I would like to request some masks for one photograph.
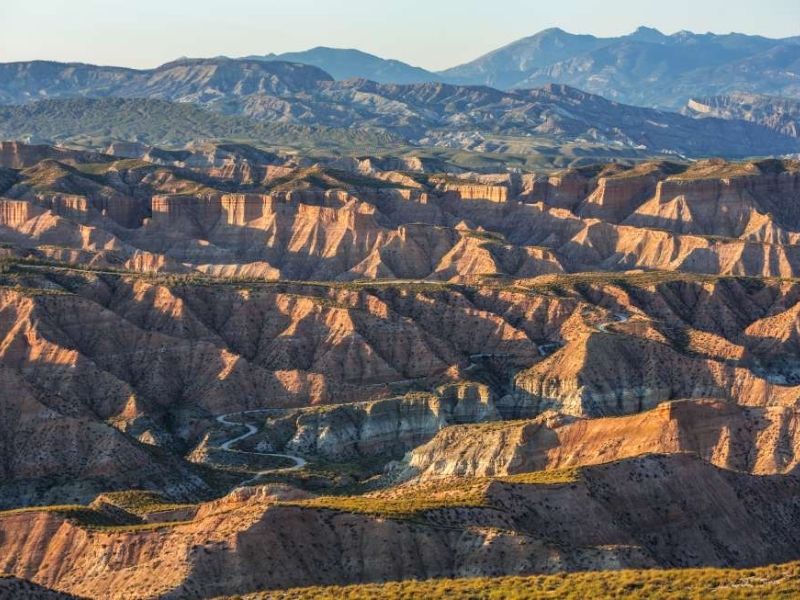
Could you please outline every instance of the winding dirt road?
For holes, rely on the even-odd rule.
[[[219,449],[225,451],[258,456],[265,456],[288,459],[296,463],[289,467],[269,469],[257,472],[254,477],[242,483],[241,485],[246,485],[263,475],[277,473],[283,473],[298,470],[302,468],[307,464],[306,460],[299,456],[286,454],[253,452],[233,449],[234,445],[254,435],[258,432],[258,428],[251,424],[240,421],[230,421],[231,417],[260,413],[275,412],[275,409],[258,409],[254,410],[231,413],[220,415],[216,417],[217,422],[228,427],[239,427],[243,426],[247,428],[246,432],[240,435],[230,438],[217,447]]]
[[[595,327],[596,330],[605,333],[609,333],[607,328],[611,325],[617,323],[624,323],[630,320],[630,315],[623,313],[616,313],[614,316],[614,320],[605,322],[600,324]]]

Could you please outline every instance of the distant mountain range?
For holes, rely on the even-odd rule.
[[[559,84],[506,92],[483,86],[459,86],[440,83],[382,84],[362,79],[336,80],[317,67],[274,61],[220,59],[177,61],[148,71],[51,63],[21,63],[0,66],[0,82],[0,98],[15,104],[0,108],[0,135],[11,138],[45,141],[94,140],[101,144],[120,139],[165,145],[183,144],[198,138],[265,140],[276,145],[294,141],[300,146],[417,145],[490,152],[536,152],[554,144],[578,144],[605,158],[621,153],[630,157],[676,154],[692,157],[715,155],[734,157],[800,152],[800,140],[744,120],[696,119],[677,113],[624,105]],[[30,103],[37,95],[48,100]]]
[[[799,153],[797,121],[800,86],[800,38],[772,39],[756,36],[679,33],[667,36],[654,29],[640,28],[632,34],[616,38],[601,38],[550,29],[513,43],[466,64],[438,73],[357,51],[318,47],[305,52],[242,58],[181,59],[147,70],[44,61],[0,63],[0,135],[26,139],[95,143],[123,139],[163,145],[184,144],[193,137],[218,138],[341,148],[409,145],[512,154],[555,154],[571,143],[578,155],[602,158],[665,155],[737,157]]]
[[[740,34],[697,34],[686,31],[666,35],[653,28],[641,27],[629,35],[608,38],[572,34],[555,27],[516,41],[465,64],[435,73],[394,60],[386,60],[360,51],[320,47],[306,51],[252,58],[297,62],[316,66],[331,74],[336,79],[363,78],[382,83],[443,82],[464,85],[484,85],[500,89],[521,89],[541,86],[550,83],[562,83],[629,104],[678,109],[693,97],[743,92],[800,97],[800,36],[780,39]]]
[[[255,61],[215,58],[211,59],[183,59],[168,63],[154,69],[142,70],[71,63],[37,61],[0,64],[0,102],[7,104],[19,104],[37,100],[82,97],[145,97],[210,105],[236,97],[259,95],[281,96],[315,89],[320,82],[334,80],[329,74],[316,67],[296,63]]]
[[[408,84],[445,81],[442,77],[430,71],[397,60],[381,58],[356,49],[343,49],[324,47],[317,47],[306,51],[245,57],[248,59],[295,62],[319,67],[338,80],[357,78],[367,79],[380,83]]]
[[[552,83],[562,83],[624,103],[678,110],[691,98],[746,93],[800,98],[800,36],[778,39],[734,33],[724,34],[680,32],[668,36],[654,28],[641,27],[631,34],[610,38],[573,34],[555,27],[513,42],[467,63],[436,73],[396,60],[383,58],[355,49],[317,47],[305,51],[244,57],[246,63],[260,62],[297,63],[316,67],[335,80],[366,79],[380,83],[412,84],[434,82],[461,85],[483,85],[503,90],[532,88]],[[114,86],[114,81],[129,69],[109,69],[93,84]],[[26,75],[47,80],[49,63],[38,61],[36,68]],[[76,65],[73,77],[90,84],[93,76],[84,65]],[[45,93],[50,97],[59,87],[46,84]],[[9,74],[0,69],[0,82],[6,83]],[[152,72],[165,72],[166,64]],[[31,93],[35,96],[41,91],[35,88]],[[20,100],[1,97],[6,102]],[[185,65],[187,58],[175,62]]]
[[[559,29],[549,29],[517,41],[468,63],[439,73],[445,80],[462,84],[484,84],[506,89],[532,87],[551,82],[564,83],[623,102],[640,105],[679,108],[692,97],[716,95],[736,91],[800,97],[800,37],[777,39],[739,34],[697,34],[685,31],[666,36],[655,29],[641,27],[631,34],[613,38],[571,34]]]

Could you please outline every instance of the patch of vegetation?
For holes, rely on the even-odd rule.
[[[758,174],[761,172],[756,164],[749,162],[729,162],[719,159],[712,159],[698,161],[690,165],[687,169],[680,173],[669,177],[670,180],[694,180],[727,178]]]
[[[370,494],[360,495],[328,495],[305,500],[284,502],[284,504],[313,508],[367,514],[387,518],[404,519],[418,517],[427,511],[458,508],[487,508],[492,506],[488,491],[494,482],[515,485],[559,485],[577,482],[581,471],[577,468],[550,471],[542,471],[490,478],[450,478],[391,488]]]
[[[648,161],[636,164],[631,167],[626,167],[616,164],[608,167],[598,175],[617,180],[632,178],[652,174],[664,174],[670,176],[678,175],[684,172],[688,168],[687,164],[678,163],[667,161]],[[611,173],[605,171],[614,169]]]
[[[268,188],[273,191],[289,191],[295,189],[302,189],[313,187],[325,190],[348,188],[397,189],[404,188],[405,186],[375,178],[331,168],[325,168],[315,165],[315,166],[295,171],[285,176],[274,179],[269,184]]]
[[[204,110],[191,104],[140,98],[74,98],[70,99],[45,100],[29,104],[0,106],[0,137],[7,139],[25,139],[29,137],[80,146],[98,148],[117,140],[128,140],[156,146],[181,146],[197,140],[223,140],[235,143],[252,142],[269,147],[287,147],[303,149],[308,147],[351,150],[380,149],[405,145],[405,140],[384,131],[367,128],[337,128],[266,122]]]
[[[346,496],[322,496],[306,500],[288,501],[282,504],[319,509],[328,509],[336,511],[360,513],[389,518],[407,518],[417,516],[426,511],[449,508],[477,508],[486,506],[486,491],[489,481],[482,479],[470,480],[445,480],[398,488],[372,495]]]
[[[33,506],[17,508],[0,511],[0,518],[8,517],[13,515],[36,512],[47,512],[65,515],[70,514],[77,513],[84,510],[92,510],[85,506],[81,505],[68,505]]]
[[[546,470],[523,473],[496,478],[499,480],[508,483],[523,485],[553,485],[573,483],[578,482],[580,475],[580,469],[576,467],[554,470]]]
[[[661,327],[662,332],[669,340],[674,350],[682,354],[690,353],[691,339],[690,331],[686,328],[671,328],[668,330],[664,330],[667,328]]]
[[[10,291],[26,296],[34,297],[37,296],[68,296],[72,294],[64,290],[48,288],[33,287],[22,285],[18,282],[10,281],[6,278],[0,277],[0,289],[4,289]]]
[[[676,282],[701,283],[737,282],[745,286],[754,285],[754,282],[779,282],[796,283],[800,281],[796,278],[762,277],[751,277],[735,275],[724,275],[702,274],[673,271],[652,271],[602,272],[587,272],[543,275],[535,278],[513,280],[511,283],[514,287],[531,291],[550,292],[557,290],[563,293],[568,289],[575,289],[581,286],[604,285],[613,285],[625,289],[636,287],[646,287]]]
[[[75,163],[74,168],[82,173],[97,176],[102,176],[107,174],[112,170],[127,171],[145,168],[157,170],[158,166],[152,163],[138,159],[122,159],[111,162],[95,163]]]
[[[586,272],[566,274],[553,274],[540,276],[532,279],[516,282],[516,285],[522,286],[532,290],[540,290],[547,291],[555,287],[566,288],[576,288],[580,286],[605,285],[615,285],[620,287],[630,285],[641,287],[677,281],[685,281],[708,282],[716,280],[719,276],[707,275],[700,275],[670,271],[631,271],[629,272]]]
[[[192,523],[191,519],[183,521],[146,522],[140,523],[99,525],[86,525],[85,527],[91,529],[101,530],[105,532],[116,533],[133,533],[157,530],[175,527]]]
[[[226,495],[234,488],[241,484],[243,477],[241,473],[233,470],[224,469],[209,465],[199,463],[194,465],[194,469],[203,480],[209,486],[209,491],[198,496],[198,500],[203,501],[208,501],[216,499]]]
[[[55,505],[51,506],[36,506],[0,511],[0,519],[20,514],[33,513],[49,513],[54,514],[82,528],[87,529],[108,531],[127,532],[150,530],[185,524],[192,521],[169,521],[148,523],[144,522],[122,522],[114,517],[102,511],[81,505]]]
[[[785,564],[745,569],[720,569],[716,568],[631,570],[575,573],[562,573],[554,575],[501,577],[485,577],[458,579],[439,579],[344,586],[316,587],[285,590],[276,590],[244,596],[248,600],[313,600],[329,599],[352,600],[406,600],[414,598],[460,600],[542,599],[579,600],[589,599],[598,600],[625,598],[631,600],[652,600],[703,599],[713,600],[788,599],[800,596],[800,561]]]
[[[127,491],[109,492],[103,494],[102,498],[111,504],[131,513],[141,516],[166,511],[192,507],[192,504],[180,504],[169,502],[160,494],[156,492],[143,490],[125,490]]]
[[[323,293],[327,290],[346,290],[378,295],[384,290],[396,289],[412,293],[458,292],[466,293],[477,288],[487,288],[524,294],[545,293],[568,297],[582,286],[614,285],[628,291],[637,288],[679,282],[707,283],[734,282],[746,287],[771,283],[800,283],[799,278],[763,277],[751,277],[735,275],[717,275],[667,271],[589,272],[550,274],[527,279],[516,279],[494,274],[481,276],[479,283],[457,283],[441,281],[361,279],[352,281],[268,280],[246,276],[213,276],[197,272],[183,273],[157,273],[133,271],[109,266],[96,267],[88,265],[74,264],[29,256],[24,258],[6,257],[0,258],[0,276],[37,273],[51,277],[70,273],[76,276],[70,285],[60,279],[53,279],[59,285],[52,288],[29,288],[29,294],[64,294],[78,289],[81,284],[80,277],[97,276],[115,276],[146,281],[154,285],[162,285],[173,288],[183,286],[228,286],[249,291],[261,289],[281,293],[295,294],[327,306],[354,309],[358,307],[342,304],[331,299],[312,295],[312,289]],[[0,286],[25,288],[21,279],[0,279]],[[58,289],[64,282],[67,289]]]
[[[334,461],[319,459],[309,459],[306,465],[301,469],[280,473],[269,474],[260,478],[259,483],[284,483],[311,492],[332,495],[351,495],[360,494],[376,488],[374,478],[382,473],[387,463],[397,457],[381,455],[366,457],[361,457],[348,461]]]
[[[51,513],[59,516],[82,527],[91,528],[103,528],[118,525],[119,523],[109,516],[101,512],[86,506],[80,505],[53,505],[51,506],[38,506],[13,509],[4,511],[0,511],[0,519],[15,515],[29,513]]]
[[[197,272],[185,273],[158,273],[134,271],[110,266],[97,267],[89,265],[62,262],[30,256],[23,258],[0,258],[0,273],[42,273],[48,275],[70,273],[80,276],[108,275],[147,281],[155,285],[163,285],[171,287],[184,286],[233,286],[244,290],[263,289],[282,291],[290,287],[295,288],[352,290],[373,293],[380,289],[395,288],[416,292],[441,291],[464,288],[463,284],[457,284],[439,281],[393,280],[375,280],[369,279],[348,281],[278,280],[267,280],[245,276],[213,276]],[[73,279],[73,283],[79,288],[80,279]]]
[[[234,450],[227,450],[209,449],[208,465],[215,468],[243,474],[255,475],[260,471],[285,468],[293,466],[295,462],[289,459],[277,456],[269,456]]]

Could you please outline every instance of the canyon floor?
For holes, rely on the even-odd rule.
[[[234,144],[198,144],[180,151],[117,143],[100,152],[0,142],[0,574],[0,596],[113,598],[318,597],[546,597],[572,595],[663,597],[686,586],[702,597],[793,596],[800,553],[800,212],[800,163],[792,160],[648,162],[531,173],[468,171],[440,159],[382,156],[311,158]]]

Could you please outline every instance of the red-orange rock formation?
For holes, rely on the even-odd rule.
[[[454,476],[494,476],[599,464],[651,453],[672,453],[691,452],[722,468],[761,474],[774,474],[795,472],[800,461],[800,438],[797,431],[797,410],[793,407],[752,408],[718,400],[697,400],[664,403],[649,411],[625,417],[589,419],[567,417],[548,412],[533,420],[448,427],[441,431],[430,441],[414,450],[399,469],[399,476],[404,479],[413,477],[422,480]]]
[[[65,519],[57,510],[0,515],[0,569],[56,589],[101,598],[212,597],[280,587],[420,578],[531,573],[605,568],[708,565],[737,566],[797,559],[795,478],[755,476],[718,469],[685,453],[669,456],[650,456],[583,469],[574,480],[551,484],[520,481],[463,481],[454,485],[470,486],[472,504],[446,499],[447,489],[405,487],[372,495],[375,509],[395,498],[414,498],[422,494],[440,506],[418,513],[414,519],[378,516],[370,511],[303,504],[303,496],[269,487],[239,491],[220,501],[202,505],[191,522],[147,530],[97,530]]]

